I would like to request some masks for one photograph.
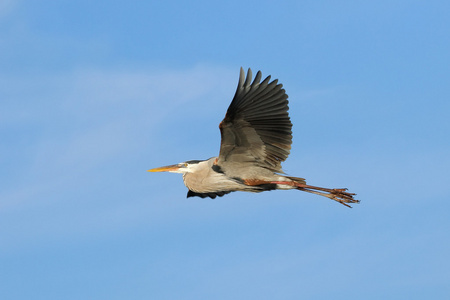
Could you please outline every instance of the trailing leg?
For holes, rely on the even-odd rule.
[[[353,196],[357,194],[352,193],[348,193],[346,188],[339,188],[332,189],[313,186],[306,184],[304,180],[297,181],[295,177],[287,177],[293,181],[287,182],[273,182],[279,184],[285,184],[293,186],[297,189],[303,191],[326,197],[330,199],[334,200],[346,206],[351,208],[350,203],[359,203],[360,201],[353,198]]]

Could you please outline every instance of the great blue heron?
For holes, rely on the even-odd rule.
[[[183,174],[183,180],[188,190],[187,197],[197,196],[203,198],[208,197],[212,198],[219,197],[234,191],[259,192],[280,189],[295,189],[327,197],[349,207],[348,203],[359,203],[353,197],[354,193],[348,193],[345,188],[331,189],[307,185],[305,179],[283,175],[281,164],[289,155],[292,142],[292,125],[288,112],[288,97],[278,80],[270,81],[270,75],[261,82],[262,74],[258,71],[252,83],[252,72],[250,68],[246,76],[241,67],[237,90],[224,118],[219,126],[221,134],[221,143],[219,156],[204,160],[192,160],[173,165],[147,170],[151,172],[160,172],[165,171]]]

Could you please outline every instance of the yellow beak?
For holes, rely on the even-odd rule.
[[[166,172],[175,171],[179,169],[180,167],[176,164],[174,165],[165,166],[148,170],[146,171],[151,172]]]

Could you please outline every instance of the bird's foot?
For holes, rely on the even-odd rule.
[[[346,206],[351,208],[350,204],[355,203],[359,203],[360,201],[353,198],[353,196],[357,194],[346,192],[348,188],[339,188],[331,189],[313,186],[308,185],[304,184],[296,183],[297,189],[323,196],[329,198],[338,202]]]
[[[333,189],[328,193],[330,194],[325,194],[325,196],[342,204],[346,206],[351,208],[351,207],[348,203],[358,203],[361,201],[359,200],[353,199],[353,196],[357,194],[353,193],[348,193],[346,188],[343,188],[339,189]]]

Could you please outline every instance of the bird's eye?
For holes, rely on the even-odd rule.
[[[184,163],[183,166],[186,167],[189,165],[186,163]]]

